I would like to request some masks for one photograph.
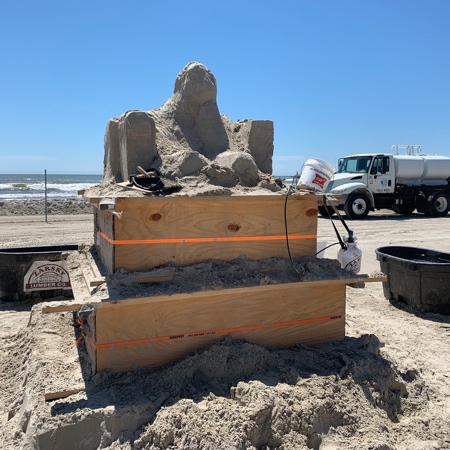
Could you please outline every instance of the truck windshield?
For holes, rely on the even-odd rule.
[[[368,171],[372,158],[371,156],[361,156],[357,157],[352,157],[344,158],[338,168],[338,173],[354,173],[368,172]]]

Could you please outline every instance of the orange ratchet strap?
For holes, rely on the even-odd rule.
[[[260,236],[234,237],[200,238],[181,238],[159,239],[153,239],[117,240],[109,238],[104,232],[100,231],[99,233],[102,238],[114,245],[124,245],[147,244],[166,244],[189,243],[227,242],[258,241],[265,241],[286,240],[286,235]],[[317,234],[312,235],[294,235],[288,236],[288,240],[317,239]]]
[[[328,316],[313,318],[303,319],[265,324],[254,325],[232,328],[221,329],[217,330],[196,332],[181,334],[154,337],[128,341],[98,344],[91,339],[89,339],[92,346],[96,349],[102,349],[106,348],[119,347],[157,342],[196,337],[200,336],[222,334],[226,334],[269,328],[273,328],[305,324],[330,321],[343,318],[340,314],[335,316]]]

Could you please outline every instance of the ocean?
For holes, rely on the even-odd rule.
[[[45,178],[44,173],[38,174],[4,174],[0,173],[0,200],[14,200],[45,199]],[[51,174],[47,173],[47,199],[60,199],[79,198],[77,191],[99,184],[102,178],[100,174],[89,175],[83,174]]]

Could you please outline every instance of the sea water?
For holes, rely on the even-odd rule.
[[[97,174],[88,175],[84,174],[47,174],[45,178],[44,173],[38,174],[0,174],[0,200],[23,200],[44,199],[46,189],[47,191],[47,199],[60,199],[79,198],[78,191],[91,187],[100,183],[103,175]]]

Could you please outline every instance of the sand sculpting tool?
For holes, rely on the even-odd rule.
[[[157,177],[158,175],[156,171],[157,170],[152,169],[148,169],[148,171],[144,170],[141,166],[137,166],[137,171],[141,173],[143,176],[150,177]]]
[[[137,170],[140,174],[134,174],[130,175],[129,182],[129,186],[133,186],[145,191],[149,191],[155,195],[165,194],[169,194],[177,191],[181,189],[181,186],[173,184],[163,182],[159,174],[156,169],[152,168],[147,169],[143,169],[141,166],[137,166]]]
[[[141,166],[137,166],[137,170],[140,174],[134,174],[130,176],[130,183],[137,185],[142,189],[153,191],[157,191],[163,188],[164,186],[156,170],[152,168],[145,170]],[[138,180],[136,183],[136,178]]]

